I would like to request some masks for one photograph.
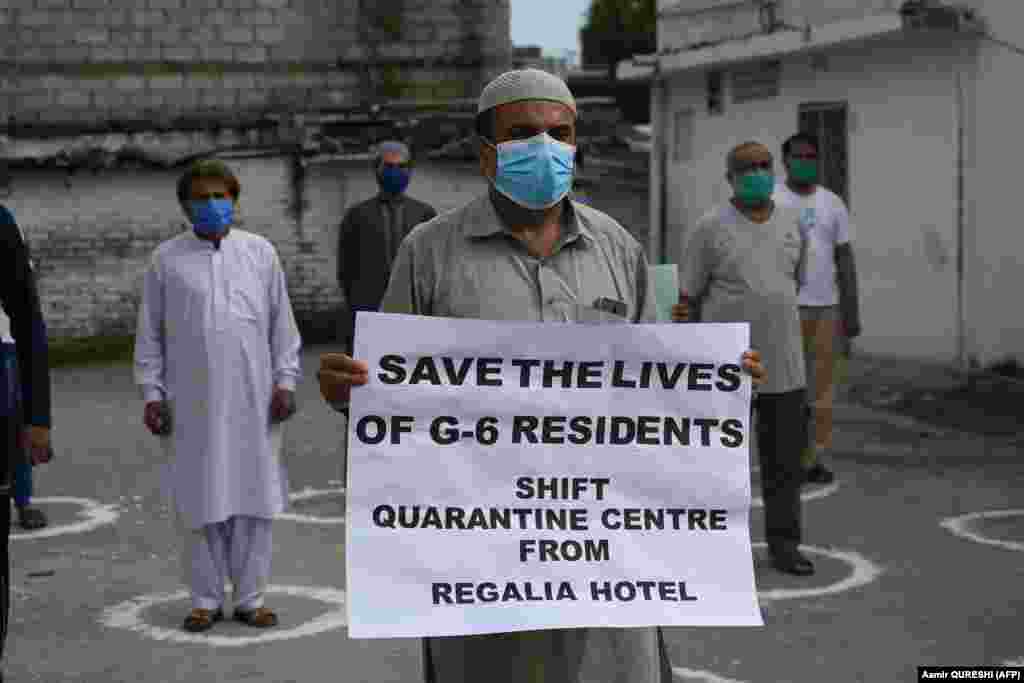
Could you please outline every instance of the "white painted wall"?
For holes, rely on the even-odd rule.
[[[693,106],[698,112],[693,163],[668,165],[668,212],[667,261],[678,261],[683,236],[703,212],[728,198],[730,191],[724,178],[725,156],[733,146],[751,138],[764,142],[778,155],[780,142],[795,131],[799,103],[811,101],[847,101],[851,112],[850,151],[850,191],[857,236],[856,242],[865,333],[858,347],[870,352],[951,361],[956,356],[955,182],[953,81],[948,46],[920,41],[911,46],[906,39],[831,53],[827,72],[812,72],[806,56],[785,60],[781,97],[735,106],[727,96],[725,115],[708,119],[704,102],[703,73],[671,78],[668,123],[677,109]]]
[[[814,26],[844,20],[864,17],[873,13],[898,11],[903,0],[779,0],[778,10],[779,18],[786,22],[801,26],[806,22]]]
[[[751,2],[687,2],[685,10],[681,8],[670,8],[663,17],[658,20],[658,49],[673,48],[700,43],[720,41],[732,37],[746,35],[760,30],[759,13],[756,5]]]
[[[968,353],[984,366],[1011,356],[1024,363],[1024,319],[1021,302],[1024,285],[1024,221],[1021,217],[1018,184],[1022,148],[1020,102],[1024,56],[983,39],[977,46],[977,64],[968,80],[967,101],[972,105],[973,125],[972,153],[968,167],[968,187],[971,200],[967,234],[968,245],[966,314],[969,334]],[[993,36],[1024,47],[1024,2],[1008,2],[1004,0],[974,0],[972,4],[986,21]]]
[[[951,361],[958,360],[955,71],[960,70],[965,100],[964,307],[965,354],[981,366],[1010,357],[1024,361],[1024,332],[1018,293],[1024,283],[1024,228],[1019,226],[1016,184],[1020,158],[1019,86],[1024,56],[986,40],[962,41],[940,37],[905,36],[886,47],[848,47],[830,54],[828,72],[812,72],[805,57],[787,59],[782,96],[775,101],[728,107],[725,116],[708,119],[705,109],[703,72],[669,77],[664,132],[667,156],[667,220],[664,259],[677,261],[686,231],[706,208],[727,198],[729,192],[722,177],[725,155],[732,145],[749,138],[761,139],[777,150],[777,143],[793,130],[800,101],[847,100],[851,110],[850,188],[859,237],[857,241],[865,330],[860,347],[868,351]],[[750,18],[749,7],[720,0],[701,0],[690,7],[707,11],[659,21],[659,48],[671,47],[704,35],[722,37]],[[788,23],[818,25],[873,13],[897,11],[902,0],[780,0],[780,17]],[[964,0],[986,23],[993,36],[1024,47],[1024,2],[1001,0]],[[674,112],[689,107],[697,110],[695,161],[676,164],[672,159]],[[678,0],[662,0],[659,10],[678,4]],[[658,171],[652,167],[652,187],[657,189]]]
[[[658,11],[663,14],[658,23],[658,49],[672,48],[703,42],[713,42],[761,31],[758,4],[755,0],[659,0]],[[897,11],[904,0],[778,0],[776,15],[780,22],[801,27],[808,23],[817,26],[843,20],[862,18],[872,14]]]

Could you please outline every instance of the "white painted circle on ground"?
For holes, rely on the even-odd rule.
[[[878,579],[881,574],[881,569],[868,559],[856,552],[833,550],[811,546],[801,545],[800,549],[809,554],[827,557],[847,564],[852,568],[852,572],[846,578],[832,584],[825,586],[801,589],[777,589],[758,591],[759,598],[763,600],[779,600],[822,596],[835,594],[851,590],[868,584]],[[753,547],[767,548],[766,542],[752,543]]]
[[[299,638],[345,627],[347,623],[344,591],[330,588],[303,586],[271,585],[265,589],[266,594],[288,595],[322,602],[332,605],[334,609],[308,622],[284,629],[277,628],[266,630],[259,635],[246,637],[213,636],[211,630],[204,633],[191,633],[179,628],[167,628],[146,623],[142,618],[142,612],[155,605],[188,600],[191,595],[186,589],[172,593],[146,595],[125,601],[105,610],[99,623],[112,628],[118,628],[136,632],[155,640],[180,643],[201,644],[220,647],[236,647]]]
[[[990,538],[979,534],[969,529],[969,525],[973,522],[980,519],[996,519],[1009,517],[1024,516],[1024,509],[1012,509],[1006,510],[978,512],[942,519],[941,525],[956,536],[979,543],[998,547],[1008,550],[1024,552],[1024,543]]]
[[[709,671],[688,669],[674,666],[672,670],[675,677],[683,679],[685,681],[697,681],[701,683],[744,683],[737,680],[720,676]]]
[[[800,498],[802,502],[807,502],[823,498],[832,495],[839,489],[840,485],[838,481],[834,481],[826,486],[807,490],[802,490]],[[752,507],[764,507],[764,502],[761,496],[752,499]]]
[[[10,540],[47,538],[61,535],[86,533],[102,526],[114,523],[120,514],[117,504],[102,504],[92,499],[72,497],[42,497],[44,498],[33,498],[34,503],[59,505],[64,504],[80,506],[81,510],[77,516],[83,518],[78,521],[62,524],[50,525],[39,530],[11,532]]]
[[[288,521],[326,525],[340,525],[345,523],[344,516],[328,517],[290,513],[277,514],[276,519]],[[308,487],[300,491],[289,494],[290,502],[304,501],[346,492],[344,487],[336,487],[325,489],[314,489]]]

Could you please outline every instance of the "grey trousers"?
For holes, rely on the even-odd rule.
[[[798,390],[775,394],[760,394],[755,397],[753,407],[756,412],[756,426],[761,474],[761,485],[764,502],[766,540],[772,552],[795,548],[802,543],[802,529],[800,493],[803,476],[800,459],[801,453],[807,442],[806,390]]]

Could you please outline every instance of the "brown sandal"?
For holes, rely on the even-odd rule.
[[[234,620],[245,624],[249,626],[260,628],[266,628],[275,626],[279,623],[276,614],[268,608],[264,607],[259,607],[251,610],[236,609],[234,612]]]
[[[215,623],[221,621],[224,615],[222,609],[212,610],[196,608],[189,613],[184,622],[184,626],[185,630],[195,633],[203,632],[212,628]]]
[[[22,529],[29,530],[36,530],[44,528],[48,525],[48,520],[45,514],[40,510],[33,507],[26,506],[18,508],[19,525]]]

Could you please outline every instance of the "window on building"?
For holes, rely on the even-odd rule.
[[[672,157],[674,163],[686,163],[692,161],[693,153],[694,113],[692,109],[674,112],[673,133],[673,153]]]
[[[724,111],[723,84],[724,80],[722,72],[718,71],[710,71],[707,75],[706,87],[707,93],[707,107],[709,115],[721,115]]]
[[[733,102],[738,103],[774,98],[779,95],[781,75],[781,63],[777,61],[764,61],[747,68],[734,70],[731,75],[732,95]]]

